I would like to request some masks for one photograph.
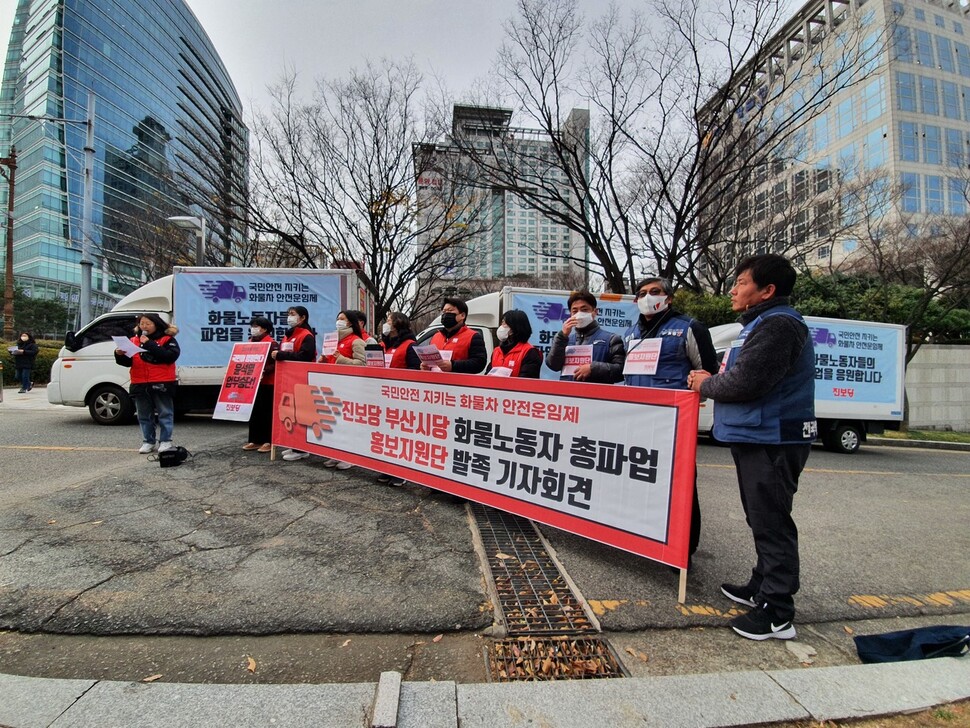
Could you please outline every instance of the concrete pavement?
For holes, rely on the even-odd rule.
[[[0,673],[89,676],[76,681],[0,674],[0,725],[370,725],[373,715],[393,715],[397,725],[584,725],[738,725],[800,719],[821,720],[896,713],[970,697],[970,657],[881,666],[858,665],[851,651],[851,634],[883,632],[928,623],[970,624],[964,542],[934,541],[937,524],[906,534],[912,543],[929,543],[935,568],[929,576],[907,572],[896,586],[909,594],[877,624],[829,575],[839,551],[821,551],[817,535],[845,526],[835,519],[849,501],[815,498],[806,486],[805,537],[813,568],[793,643],[752,644],[723,629],[729,606],[713,599],[718,578],[742,567],[748,559],[742,539],[717,523],[731,520],[731,471],[708,452],[701,473],[706,539],[691,578],[687,610],[675,608],[672,577],[661,567],[558,533],[548,534],[603,624],[634,678],[535,684],[496,684],[423,679],[412,661],[399,669],[403,679],[318,684],[210,684],[259,678],[265,668],[239,677],[186,672],[180,682],[173,668],[155,683],[132,682],[152,673],[129,668],[126,679],[110,679],[95,665],[100,642],[124,640],[119,634],[215,635],[321,631],[372,632],[372,638],[408,631],[446,634],[434,649],[474,638],[492,620],[461,507],[422,488],[381,488],[360,468],[337,474],[314,461],[275,464],[238,451],[238,428],[200,427],[185,444],[197,458],[168,472],[125,450],[127,428],[95,428],[94,434],[112,433],[112,447],[100,448],[115,467],[74,476],[66,486],[29,499],[6,497],[0,520],[0,626],[13,632],[0,633]],[[862,493],[882,528],[853,535],[867,540],[865,552],[853,557],[853,582],[871,570],[873,591],[891,568],[877,559],[880,550],[899,558],[906,547],[887,520],[894,506]],[[36,413],[38,434],[55,429],[65,413],[86,414],[47,404],[42,388],[20,396],[6,390],[0,418],[17,411]],[[948,464],[954,487],[922,496],[961,522],[962,459]],[[12,433],[0,424],[4,447],[36,448],[39,435]],[[66,651],[34,630],[74,641],[69,666],[51,669]],[[805,485],[837,478],[821,459]],[[920,603],[912,595],[942,582],[951,590]],[[179,651],[206,649],[181,643],[165,661],[170,669]]]

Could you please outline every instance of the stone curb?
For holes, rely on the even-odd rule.
[[[0,725],[16,728],[59,728],[96,725],[138,725],[142,728],[207,725],[213,728],[276,725],[285,726],[439,728],[545,725],[560,728],[587,728],[591,725],[629,726],[656,725],[707,728],[798,720],[845,720],[916,711],[970,698],[970,657],[874,665],[564,682],[457,684],[450,682],[400,683],[400,673],[383,673],[380,683],[305,685],[253,685],[146,683],[43,679],[0,674]]]
[[[875,437],[869,436],[864,444],[881,447],[891,447],[914,448],[970,452],[970,443],[960,443],[920,440],[900,440],[888,438]]]

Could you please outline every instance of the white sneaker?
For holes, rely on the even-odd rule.
[[[293,452],[295,451],[291,448],[287,448],[283,450],[280,452],[281,456],[284,456]]]
[[[283,455],[282,459],[289,461],[294,461],[301,460],[308,457],[310,453],[295,450],[291,450]]]
[[[139,454],[147,454],[152,453],[157,446],[153,443],[144,442],[140,447],[138,451]]]
[[[328,459],[323,462],[323,466],[327,468],[331,468],[338,467],[339,461],[332,459]]]
[[[158,447],[158,453],[174,450],[176,447],[172,441],[162,441]]]
[[[345,470],[350,469],[353,465],[347,462],[337,462],[335,466],[337,470]]]

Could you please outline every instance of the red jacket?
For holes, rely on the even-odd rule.
[[[493,349],[492,362],[492,367],[505,367],[512,370],[512,377],[519,377],[522,363],[529,351],[536,347],[527,342],[521,342],[513,346],[506,355],[499,346]]]
[[[468,359],[471,341],[476,332],[472,329],[466,326],[462,326],[460,330],[446,339],[445,335],[440,331],[436,332],[433,336],[430,343],[436,347],[439,351],[452,351],[452,361]]]
[[[386,353],[391,355],[389,368],[398,368],[407,369],[407,357],[409,349],[416,342],[413,338],[405,341],[393,348],[387,348]]]
[[[177,380],[176,362],[164,363],[153,363],[144,361],[141,353],[136,353],[131,359],[130,380],[132,384],[138,384],[172,382]],[[159,347],[164,346],[172,337],[167,335],[163,335],[154,341]],[[132,343],[137,346],[142,347],[141,338],[136,336],[131,338]]]

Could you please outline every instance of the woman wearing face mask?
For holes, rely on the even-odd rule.
[[[382,344],[389,359],[388,368],[420,369],[420,360],[413,347],[416,338],[409,319],[406,315],[400,312],[390,312],[382,328]]]
[[[334,354],[326,355],[321,355],[319,361],[323,363],[362,366],[366,366],[366,342],[364,338],[359,313],[353,310],[343,310],[338,313],[335,324],[338,337],[338,344]]]
[[[493,352],[491,365],[493,369],[500,367],[510,369],[512,377],[539,378],[542,361],[542,356],[539,350],[527,342],[533,332],[527,314],[520,310],[513,310],[506,311],[496,334],[500,344]]]
[[[17,342],[17,349],[13,353],[16,376],[22,386],[18,392],[22,394],[32,390],[31,376],[38,350],[37,343],[30,332],[21,332]]]
[[[116,363],[130,369],[130,393],[134,402],[138,421],[142,432],[143,442],[138,452],[142,454],[152,453],[156,446],[156,429],[155,420],[157,415],[159,434],[158,452],[176,449],[173,441],[174,413],[174,395],[177,384],[176,361],[180,354],[180,348],[174,336],[178,330],[176,326],[165,323],[156,313],[146,313],[139,318],[136,333],[130,342],[145,350],[130,357],[118,348],[114,351]]]
[[[277,362],[284,361],[292,361],[313,362],[316,358],[316,346],[314,332],[308,321],[308,310],[302,306],[293,306],[287,310],[287,324],[289,328],[280,343],[279,350],[270,352],[272,359]],[[288,449],[281,454],[283,459],[289,461],[300,460],[308,457],[308,453],[300,450]]]
[[[248,441],[241,449],[265,453],[271,451],[272,412],[275,372],[275,361],[271,354],[279,349],[279,345],[272,337],[273,323],[265,317],[253,317],[250,326],[250,342],[270,342],[270,354],[264,368],[254,401],[249,423],[249,434]]]

